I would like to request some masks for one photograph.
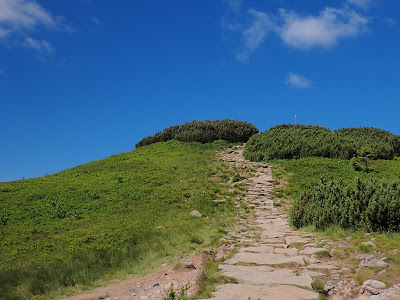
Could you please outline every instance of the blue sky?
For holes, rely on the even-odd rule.
[[[263,131],[274,125],[293,122],[296,113],[299,123],[323,125],[333,129],[351,126],[373,126],[400,134],[399,112],[400,108],[400,1],[380,0],[305,1],[291,0],[202,0],[141,1],[47,0],[0,0],[0,182],[40,176],[133,149],[136,142],[169,126],[195,120],[232,118],[251,122]]]

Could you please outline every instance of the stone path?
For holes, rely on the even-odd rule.
[[[314,277],[323,274],[311,270],[306,264],[312,261],[312,253],[322,250],[318,248],[308,247],[306,252],[300,253],[297,248],[293,247],[293,243],[307,243],[311,241],[311,235],[290,229],[287,215],[280,207],[275,207],[271,195],[273,184],[271,168],[257,163],[252,163],[244,160],[242,155],[243,147],[239,147],[236,151],[224,156],[224,159],[238,169],[254,169],[255,173],[251,178],[247,178],[247,193],[245,197],[245,203],[252,208],[255,214],[254,227],[250,230],[237,235],[242,246],[232,258],[224,262],[220,267],[223,271],[223,275],[234,278],[238,284],[226,284],[219,286],[213,294],[214,300],[269,299],[273,300],[280,299],[318,299],[318,294],[312,291],[311,284]],[[244,227],[248,225],[246,220],[241,220]]]

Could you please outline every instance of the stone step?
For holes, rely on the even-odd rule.
[[[305,275],[296,275],[295,270],[283,269],[276,269],[266,266],[242,266],[224,265],[220,265],[219,268],[223,270],[223,275],[234,278],[239,284],[272,286],[284,284],[287,285],[294,285],[305,288],[312,289],[311,285],[312,281],[312,277]]]
[[[268,286],[261,286],[238,284],[227,284],[217,287],[217,291],[213,293],[214,297],[211,299],[218,300],[246,300],[250,299],[269,300],[291,300],[314,299],[318,299],[319,295],[311,291],[297,287],[289,285],[280,285],[272,287]]]
[[[225,260],[225,264],[235,265],[236,264],[246,264],[269,265],[293,264],[303,265],[305,264],[303,257],[299,256],[289,256],[282,254],[273,254],[257,253],[239,252],[232,258],[226,261]]]

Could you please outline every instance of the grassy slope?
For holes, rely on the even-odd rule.
[[[224,142],[218,141],[211,144],[168,142],[148,146],[41,178],[5,183],[0,183],[0,294],[2,299],[20,299],[51,292],[58,290],[65,294],[64,287],[88,285],[120,270],[135,274],[148,270],[159,264],[162,259],[171,259],[197,250],[200,244],[214,244],[219,238],[218,231],[231,220],[233,205],[231,201],[217,203],[213,201],[220,194],[224,195],[227,190],[215,179],[227,177],[215,155],[215,151],[228,145]],[[209,218],[194,218],[189,216],[189,212],[196,209]]]
[[[364,230],[344,230],[335,226],[328,228],[323,231],[317,230],[312,226],[302,229],[314,232],[322,238],[329,238],[335,240],[343,239],[351,237],[348,241],[352,244],[351,248],[338,250],[334,252],[334,259],[338,259],[343,261],[345,265],[350,266],[351,270],[349,275],[360,284],[366,279],[373,278],[389,283],[398,283],[400,279],[400,254],[392,249],[400,249],[400,233],[373,233],[369,236],[365,236]],[[280,197],[293,199],[308,185],[319,180],[322,174],[328,179],[341,180],[350,184],[358,177],[363,179],[370,178],[390,180],[398,179],[400,175],[400,159],[371,161],[371,165],[372,171],[368,173],[355,171],[348,160],[310,157],[294,160],[277,160],[272,162],[274,166],[274,176],[283,180],[287,184],[278,192]],[[375,275],[383,268],[364,268],[363,272],[357,273],[356,270],[360,261],[354,258],[354,253],[357,250],[362,253],[367,252],[367,253],[380,252],[387,257],[390,265],[386,273],[379,276]],[[378,248],[363,249],[366,247],[360,243],[375,238],[374,242]]]

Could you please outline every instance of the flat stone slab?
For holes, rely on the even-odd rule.
[[[306,267],[302,267],[302,268],[307,269],[327,269],[334,270],[332,269],[337,269],[339,268],[333,265],[321,264],[311,264]]]
[[[217,291],[212,294],[216,297],[211,299],[218,300],[246,300],[250,299],[269,300],[293,300],[314,299],[318,299],[318,294],[311,291],[300,288],[294,286],[286,285],[281,285],[272,287],[264,286],[245,285],[239,284],[226,284],[219,287],[217,287]]]
[[[274,265],[294,263],[301,265],[305,265],[303,258],[299,256],[290,257],[286,255],[282,254],[275,254],[253,253],[249,253],[244,252],[236,254],[232,259],[228,260],[224,263],[233,265],[240,263],[250,264],[267,265]]]
[[[262,243],[264,242],[260,243],[265,246],[268,246],[276,248],[287,248],[290,246],[287,244],[276,244]]]
[[[298,256],[299,254],[297,249],[295,248],[276,248],[272,251],[276,254],[285,254],[289,256]]]
[[[257,285],[272,286],[284,284],[287,285],[294,285],[303,287],[311,289],[312,277],[307,275],[296,275],[295,270],[283,269],[274,269],[270,267],[264,266],[241,266],[225,265],[221,265],[218,267],[224,271],[223,275],[236,279],[239,284],[248,284]]]
[[[304,249],[299,251],[299,254],[304,255],[311,255],[317,252],[326,251],[328,250],[325,248],[308,247],[307,247],[305,248]]]
[[[244,247],[239,250],[239,252],[260,253],[271,254],[275,253],[274,252],[274,248],[273,247],[265,246],[260,246],[258,247]]]
[[[311,239],[309,238],[294,236],[290,236],[285,238],[286,239],[286,243],[290,245],[290,244],[295,243],[306,243],[310,242]]]
[[[263,242],[271,244],[280,244],[284,243],[283,239],[281,238],[266,238],[261,240],[263,241]]]

